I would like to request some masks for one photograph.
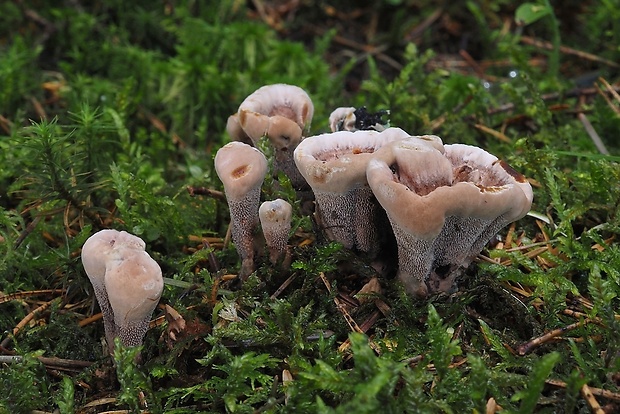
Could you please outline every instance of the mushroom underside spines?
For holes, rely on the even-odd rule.
[[[125,346],[138,346],[142,344],[150,323],[151,317],[150,315],[141,320],[133,321],[128,321],[117,327],[117,335],[121,342]]]
[[[254,241],[254,235],[258,225],[259,221],[258,213],[260,201],[260,188],[255,188],[250,191],[242,198],[228,201],[228,203],[231,219],[231,237],[242,263],[242,268],[240,275],[242,279],[247,278],[254,270],[254,258],[255,254]]]

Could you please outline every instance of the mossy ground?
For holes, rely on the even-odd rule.
[[[617,412],[620,408],[620,250],[619,244],[620,104],[618,81],[620,54],[620,2],[613,0],[527,3],[518,8],[508,1],[474,1],[440,5],[430,1],[327,2],[232,2],[68,1],[56,4],[37,1],[4,2],[0,16],[0,340],[0,412],[99,412],[118,409],[153,412],[498,412]],[[226,238],[228,212],[213,165],[214,152],[227,141],[225,122],[246,96],[263,84],[292,83],[308,91],[316,106],[312,133],[326,132],[329,112],[339,106],[365,106],[372,111],[390,109],[391,124],[415,134],[438,134],[446,142],[480,145],[528,177],[534,188],[533,214],[504,229],[469,268],[456,293],[419,301],[406,296],[393,276],[380,277],[381,292],[363,301],[353,296],[375,275],[364,259],[325,241],[301,209],[290,186],[265,182],[264,198],[286,197],[295,204],[294,265],[282,272],[262,258],[256,274],[240,288],[234,277],[239,267],[237,254]],[[80,247],[93,232],[105,228],[124,229],[145,239],[149,253],[160,263],[167,285],[142,351],[143,367],[134,364],[136,349],[118,349],[113,358],[103,355],[103,330],[91,287],[80,263]]]

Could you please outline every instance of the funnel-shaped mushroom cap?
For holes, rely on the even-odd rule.
[[[268,164],[264,155],[257,149],[241,142],[230,142],[218,150],[214,160],[216,171],[224,186],[227,199],[232,200],[239,200],[244,198],[249,192],[254,191],[261,186],[268,169]]]
[[[117,247],[110,253],[105,276],[105,284],[111,306],[114,313],[114,322],[118,336],[124,346],[135,346],[140,345],[147,330],[152,313],[159,301],[163,290],[163,279],[160,267],[145,251],[121,245]]]
[[[240,273],[241,279],[245,279],[254,269],[254,240],[253,233],[259,222],[258,213],[261,187],[268,170],[268,164],[264,155],[257,149],[241,142],[232,142],[219,149],[215,157],[215,169],[220,179],[223,183],[231,218],[231,232],[233,241],[243,264]]]
[[[377,152],[367,168],[368,182],[379,202],[386,211],[391,222],[399,249],[399,276],[410,293],[425,297],[428,289],[427,282],[434,267],[447,265],[464,266],[478,253],[493,234],[506,224],[525,215],[531,204],[531,189],[524,179],[515,180],[516,173],[507,171],[495,157],[475,147],[446,145],[444,155],[428,143],[420,146],[421,140],[407,139],[390,145]]]
[[[292,206],[286,201],[281,199],[277,199],[272,201],[266,201],[261,204],[259,211],[260,222],[265,239],[270,252],[270,259],[272,263],[276,263],[282,255],[286,252],[288,240],[288,236],[291,228]]]
[[[299,174],[292,158],[293,151],[303,137],[304,130],[308,128],[311,122],[314,110],[311,99],[304,90],[294,85],[276,84],[261,87],[245,99],[240,105],[237,113],[228,118],[227,129],[232,139],[241,141],[256,146],[262,136],[267,136],[275,150],[274,173],[281,171],[291,180],[293,187],[299,190],[306,186],[303,177]]]
[[[302,141],[294,152],[297,167],[314,192],[317,205],[317,215],[329,238],[342,243],[346,248],[356,248],[368,252],[376,238],[374,226],[375,206],[366,181],[366,167],[374,152],[386,144],[410,136],[406,132],[398,128],[389,128],[382,132],[372,131],[342,131],[310,137]]]
[[[301,173],[314,191],[341,193],[346,192],[351,188],[366,184],[365,168],[367,163],[375,151],[390,142],[400,140],[410,136],[400,128],[389,128],[382,132],[372,131],[373,130],[351,132],[347,131],[341,131],[313,136],[304,139],[294,151],[295,161]]]
[[[261,114],[270,117],[278,115],[289,119],[293,121],[303,130],[311,123],[314,111],[314,107],[312,102],[306,91],[299,87],[294,85],[280,84],[274,84],[261,87],[245,99],[240,106],[238,112],[247,112]],[[255,140],[261,138],[247,134]]]

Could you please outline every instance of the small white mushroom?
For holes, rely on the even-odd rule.
[[[330,115],[329,120],[329,125],[332,132],[343,131],[351,131],[351,132],[356,130],[355,124],[356,120],[355,114],[356,108],[354,107],[339,107],[334,110]]]
[[[83,245],[81,255],[82,262],[86,273],[93,286],[96,297],[102,312],[106,339],[111,353],[114,347],[114,338],[119,337],[124,345],[139,345],[148,327],[148,321],[159,299],[163,285],[162,273],[156,262],[151,259],[145,251],[145,242],[138,237],[124,231],[108,230],[103,230],[91,236]],[[131,322],[136,318],[137,312],[132,312],[129,316],[129,320],[125,315],[127,310],[122,306],[123,298],[131,295],[133,304],[143,301],[153,302],[153,308],[149,310],[142,307],[145,313],[140,318],[146,320],[146,325],[141,325]],[[151,285],[152,289],[146,290],[134,282],[136,278],[142,280]],[[131,337],[140,339],[128,341],[126,339]],[[153,293],[158,287],[159,293]],[[127,261],[121,260],[128,257]]]
[[[505,225],[525,215],[531,206],[532,198],[531,188],[525,179],[513,170],[508,169],[493,156],[482,150],[467,146],[455,147],[446,145],[443,153],[432,145],[432,141],[408,139],[388,145],[376,152],[367,169],[368,182],[379,202],[387,212],[398,244],[399,266],[398,276],[409,293],[421,297],[426,296],[429,291],[444,291],[450,289],[455,275],[476,256],[492,236]],[[442,266],[453,267],[444,284],[435,270]]]
[[[288,238],[291,227],[292,207],[287,201],[281,199],[277,199],[272,201],[266,201],[262,203],[259,209],[259,215],[262,229],[270,254],[270,259],[271,263],[276,264],[285,257],[288,249]]]
[[[329,121],[329,125],[332,132],[343,131],[371,130],[382,131],[386,129],[389,123],[381,118],[385,115],[389,115],[389,110],[384,110],[374,113],[369,113],[366,108],[363,106],[359,108],[349,107],[341,107],[337,108],[330,114]]]
[[[398,128],[389,128],[380,133],[376,131],[342,131],[314,136],[305,139],[295,150],[295,161],[299,170],[312,189],[315,196],[317,220],[323,228],[328,238],[341,243],[347,248],[351,249],[355,248],[368,253],[377,248],[377,230],[375,226],[378,207],[366,180],[366,165],[376,151],[387,143],[409,137],[408,133]]]
[[[259,221],[258,213],[261,187],[268,170],[268,164],[264,155],[257,149],[241,142],[231,142],[219,149],[214,160],[217,174],[223,184],[226,197],[230,212],[232,238],[241,260],[242,264],[239,277],[244,281],[254,270],[254,233]]]

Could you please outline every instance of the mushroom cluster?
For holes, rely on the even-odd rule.
[[[261,137],[267,137],[275,149],[273,169],[287,174],[296,189],[311,188],[314,201],[314,219],[325,237],[372,260],[380,258],[391,245],[385,240],[394,240],[398,254],[398,277],[409,293],[418,297],[426,297],[429,293],[452,290],[457,279],[493,236],[506,225],[524,216],[530,209],[533,196],[531,186],[524,177],[498,158],[479,148],[460,144],[444,144],[441,138],[433,135],[413,136],[401,129],[390,127],[380,118],[390,112],[367,113],[366,108],[343,107],[333,111],[329,120],[330,133],[305,137],[314,109],[308,94],[296,86],[277,84],[262,87],[243,101],[237,113],[230,117],[227,128],[232,139],[240,142],[223,146],[216,156],[216,168],[224,186],[231,213],[232,236],[242,261],[241,277],[245,278],[254,270],[255,236],[259,221],[270,252],[270,262],[277,263],[287,254],[291,212],[290,205],[283,200],[266,202],[259,208],[263,178],[267,175],[268,161],[255,147]],[[223,174],[220,159],[232,151],[230,158],[235,161]],[[251,171],[255,171],[251,188],[241,180]],[[257,152],[251,162],[242,154]],[[234,184],[231,175],[237,176],[238,184]]]
[[[531,187],[524,177],[489,153],[479,148],[460,144],[437,146],[437,141],[412,137],[391,144],[379,150],[368,164],[367,173],[368,182],[375,196],[388,215],[398,246],[399,267],[398,276],[408,292],[416,296],[425,297],[429,292],[448,291],[453,287],[454,280],[470,263],[492,237],[504,226],[524,216],[529,211],[533,196]]]
[[[111,353],[114,349],[114,338],[118,337],[124,346],[136,346],[141,344],[148,327],[151,316],[160,299],[163,289],[163,279],[160,267],[146,252],[144,241],[138,237],[124,231],[108,230],[101,230],[87,239],[82,248],[81,258],[86,273],[93,287],[95,295],[102,312],[107,344]]]

